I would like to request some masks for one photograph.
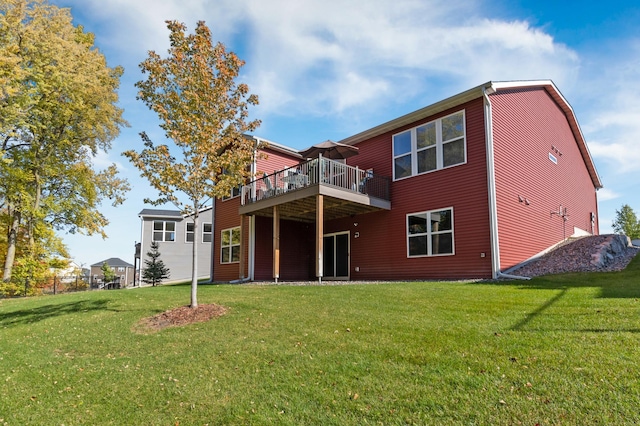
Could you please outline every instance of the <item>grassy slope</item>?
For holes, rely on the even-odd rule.
[[[0,301],[0,424],[145,424],[149,425],[190,424],[482,424],[631,424],[640,422],[640,379],[637,367],[640,356],[640,255],[625,272],[604,274],[574,274],[538,278],[528,282],[474,284],[464,283],[408,283],[327,287],[245,286],[200,286],[200,303],[218,303],[231,308],[227,315],[210,322],[143,335],[131,332],[138,319],[188,303],[189,287],[173,286]]]

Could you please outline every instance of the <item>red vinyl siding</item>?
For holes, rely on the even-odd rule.
[[[499,91],[491,96],[493,123],[494,149],[500,254],[500,266],[503,271],[527,259],[572,235],[575,227],[591,232],[591,213],[597,213],[596,192],[564,113],[543,88],[530,88],[517,90]],[[568,217],[566,222],[560,217],[551,213],[558,210],[560,205],[567,208]],[[549,152],[557,158],[557,165],[549,159]],[[596,221],[594,232],[598,232]]]
[[[391,187],[391,210],[360,215],[331,222],[325,224],[325,233],[351,230],[351,279],[426,279],[491,277],[491,266],[484,116],[482,98],[358,144],[359,155],[349,159],[349,163],[363,168],[373,168],[376,174],[392,176],[392,134],[464,109],[466,121],[467,151],[467,163],[449,168],[392,182]],[[455,255],[412,258],[407,258],[406,214],[441,209],[453,206]]]
[[[280,280],[309,280],[314,278],[315,225],[305,223],[282,220],[280,224]],[[256,235],[255,280],[264,280],[269,281],[273,279],[273,219],[265,217],[256,217]]]
[[[262,150],[262,154],[258,156],[256,163],[257,168],[256,173],[256,177],[261,177],[264,172],[268,175],[280,170],[293,166],[300,163],[301,159],[278,151],[273,150],[268,147]]]
[[[239,263],[220,263],[221,257],[221,232],[226,229],[240,226],[240,217],[238,214],[238,209],[240,201],[240,197],[236,197],[225,201],[216,200],[215,211],[216,215],[214,229],[214,250],[213,254],[214,262],[214,281],[229,281],[238,279],[240,276]],[[241,250],[245,250],[246,256],[247,243],[247,237],[242,243]],[[248,235],[248,220],[245,220],[245,234]]]
[[[240,218],[238,211],[240,204],[240,196],[225,201],[216,200],[214,235],[214,280],[221,282],[236,280],[240,277],[239,263],[221,264],[220,259],[221,254],[220,237],[222,230],[240,226]],[[261,218],[256,218],[256,250],[255,271],[256,279],[272,279],[272,224],[271,219]],[[297,164],[300,160],[294,156],[270,149],[266,147],[256,161],[257,175],[261,176],[263,172],[269,174],[287,167]],[[243,225],[245,233],[241,248],[245,256],[245,264],[244,277],[248,276],[249,255],[248,251],[249,231],[249,220],[247,216]],[[286,250],[282,255],[281,271],[284,265],[293,256],[287,256]],[[290,226],[286,226],[283,222],[281,226],[282,239],[284,238]],[[301,274],[296,272],[295,279]],[[264,238],[265,233],[268,233],[268,238]],[[287,268],[288,275],[291,269]],[[300,249],[294,247],[294,251]],[[303,279],[307,279],[306,273]]]

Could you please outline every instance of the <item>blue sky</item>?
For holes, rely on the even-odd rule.
[[[246,61],[240,77],[260,99],[260,104],[251,115],[263,121],[255,135],[300,149],[328,139],[339,140],[488,81],[552,79],[573,107],[605,187],[598,192],[601,233],[609,233],[617,209],[628,203],[639,216],[640,124],[640,8],[634,0],[597,2],[536,0],[437,1],[419,0],[369,0],[365,1],[325,0],[51,0],[60,7],[70,7],[75,22],[96,35],[96,44],[112,66],[124,66],[119,100],[131,127],[122,130],[109,153],[101,153],[95,160],[97,167],[116,162],[133,187],[125,204],[118,207],[103,206],[110,223],[106,230],[110,238],[62,235],[75,262],[86,266],[114,256],[133,263],[134,243],[140,240],[139,211],[146,207],[142,200],[157,195],[120,153],[130,148],[141,150],[140,131],[146,131],[155,142],[163,139],[156,117],[136,97],[134,83],[142,78],[138,66],[152,49],[163,56],[168,46],[167,18],[184,22],[191,32],[198,20],[205,20],[215,38]]]

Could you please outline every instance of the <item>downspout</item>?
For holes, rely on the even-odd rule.
[[[249,217],[249,236],[248,259],[248,277],[251,281],[255,280],[255,224],[256,222],[254,214]],[[253,158],[253,162],[251,166],[251,178],[254,182],[258,173],[257,169],[258,145],[259,141],[256,137],[256,144],[254,150]],[[255,198],[256,197],[255,190],[256,192],[255,186],[251,189],[252,193],[251,196]]]
[[[248,263],[248,279],[252,281],[255,280],[255,219],[256,215],[250,215],[249,218],[249,253],[248,258],[249,256]]]
[[[212,236],[211,238],[210,261],[210,278],[209,283],[215,283],[214,276],[214,271],[216,255],[215,250],[216,233],[215,228],[215,220],[216,216],[215,212],[216,206],[216,198],[214,197],[212,198],[211,219]]]
[[[145,235],[144,228],[144,222],[145,224],[144,218],[140,216],[141,222],[140,248],[140,258],[138,264],[138,268],[137,272],[134,268],[134,288],[136,285],[136,279],[138,286],[141,286],[142,264],[144,260],[144,233]],[[134,265],[135,267],[135,262]]]
[[[487,160],[488,190],[489,198],[490,231],[492,258],[492,278],[495,279],[501,278],[523,280],[530,280],[530,277],[518,276],[502,273],[500,269],[500,259],[499,238],[497,214],[497,202],[495,178],[495,163],[494,159],[492,107],[489,95],[495,93],[495,89],[492,85],[483,89],[483,93],[485,113],[485,133]]]

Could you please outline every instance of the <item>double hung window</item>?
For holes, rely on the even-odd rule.
[[[393,136],[394,168],[394,179],[396,180],[460,164],[466,162],[466,140],[464,111],[458,112],[399,133]]]
[[[202,223],[202,242],[204,243],[212,241],[212,223]],[[195,240],[194,223],[192,222],[186,222],[186,236],[185,238],[186,242],[192,242]]]
[[[240,227],[231,228],[222,230],[221,235],[221,263],[230,263],[239,262],[240,258]]]
[[[202,240],[203,243],[211,242],[212,240],[212,224],[210,223],[203,223]]]
[[[453,208],[447,208],[445,209],[408,214],[407,217],[407,251],[408,257],[430,256],[447,255],[454,254],[453,213]]]

